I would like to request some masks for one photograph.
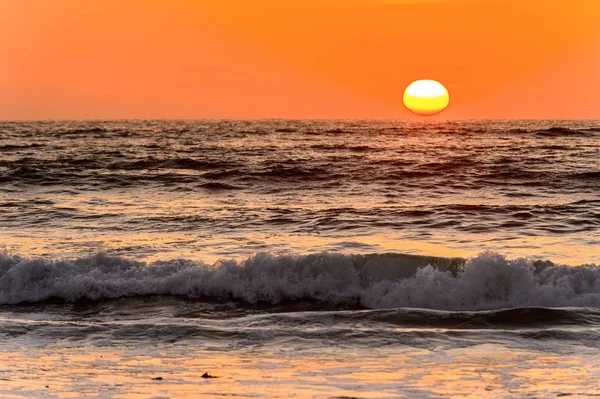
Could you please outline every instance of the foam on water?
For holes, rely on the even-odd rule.
[[[134,296],[171,295],[212,300],[240,300],[251,303],[263,302],[272,303],[294,300],[320,301],[334,305],[358,304],[372,309],[401,308],[417,308],[447,310],[478,310],[523,307],[600,307],[600,268],[594,265],[574,267],[532,262],[525,259],[510,260],[500,254],[487,252],[461,263],[458,259],[431,258],[396,254],[371,255],[367,256],[326,253],[300,256],[260,253],[243,260],[225,260],[212,265],[178,259],[151,263],[146,263],[100,254],[75,260],[50,260],[42,258],[29,258],[3,252],[0,256],[0,304],[46,301],[50,299],[79,300],[96,300]]]

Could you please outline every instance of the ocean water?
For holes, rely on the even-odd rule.
[[[588,397],[600,395],[600,126],[600,121],[445,121],[164,121],[0,122],[0,397],[339,397]],[[201,378],[205,372],[220,378]]]

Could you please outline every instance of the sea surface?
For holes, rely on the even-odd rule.
[[[592,397],[600,395],[600,121],[86,121],[0,122],[0,397],[192,398],[199,397],[439,398],[456,397]]]

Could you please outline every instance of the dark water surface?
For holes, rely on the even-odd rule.
[[[184,258],[211,262],[224,258],[240,258],[256,252],[309,254],[323,251],[366,254],[391,252],[438,256],[469,257],[490,249],[514,258],[522,256],[572,265],[600,262],[600,121],[491,121],[419,123],[356,121],[116,121],[112,122],[0,122],[0,243],[19,254],[52,258],[70,258],[102,252],[144,260]]]

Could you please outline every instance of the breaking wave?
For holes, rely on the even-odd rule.
[[[439,310],[485,310],[532,307],[583,307],[600,308],[600,268],[595,265],[572,267],[521,259],[511,260],[497,253],[486,252],[469,259],[425,257],[399,254],[347,255],[339,253],[324,253],[308,255],[278,255],[260,253],[243,260],[224,260],[212,265],[180,259],[147,263],[107,255],[102,253],[74,260],[51,260],[43,258],[30,258],[3,252],[0,256],[0,305],[39,302],[55,299],[69,301],[96,300],[155,295],[169,295],[215,301],[238,300],[250,303],[281,303],[287,301],[317,301],[340,307],[357,305],[373,309],[412,308]]]

